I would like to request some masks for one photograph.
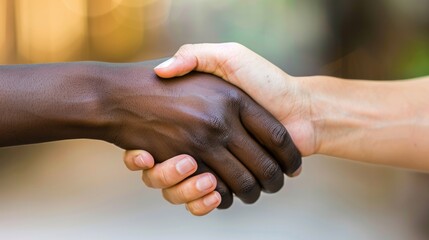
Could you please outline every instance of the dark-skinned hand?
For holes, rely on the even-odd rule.
[[[300,155],[283,125],[239,89],[211,75],[199,73],[195,73],[172,80],[164,80],[156,77],[152,70],[157,62],[152,64],[136,65],[125,66],[117,73],[123,83],[114,90],[117,94],[112,95],[112,101],[118,104],[115,108],[116,119],[121,119],[113,143],[125,149],[144,149],[151,153],[156,160],[164,160],[180,154],[187,154],[194,157],[198,162],[198,173],[205,172],[212,172],[217,178],[218,185],[217,189],[222,197],[221,209],[231,205],[232,201],[231,191],[245,203],[253,203],[258,199],[261,189],[267,192],[277,192],[283,185],[283,177],[282,170],[287,173],[292,173],[297,170],[301,163]]]
[[[0,146],[5,146],[77,138],[89,138],[105,140],[125,149],[144,149],[151,153],[158,162],[180,154],[189,154],[198,161],[198,173],[211,172],[216,176],[218,184],[216,189],[222,196],[221,208],[228,208],[232,203],[232,192],[245,203],[253,203],[258,199],[261,190],[268,192],[277,192],[283,185],[283,172],[291,174],[301,166],[301,157],[285,128],[270,114],[239,89],[209,74],[195,73],[173,80],[162,80],[154,74],[153,69],[160,61],[126,64],[112,64],[87,62],[39,65],[23,65],[16,67],[2,67],[0,74],[3,86],[0,96],[4,101],[0,110],[10,113],[0,119],[0,126],[3,134],[0,138]]]

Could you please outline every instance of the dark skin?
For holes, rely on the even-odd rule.
[[[233,193],[245,203],[253,203],[258,199],[261,190],[268,192],[277,192],[283,185],[283,172],[289,175],[296,171],[301,165],[301,156],[283,125],[239,89],[209,74],[194,73],[172,80],[159,79],[152,70],[160,61],[123,64],[114,64],[95,62],[85,62],[33,65],[0,66],[0,112],[0,146],[8,146],[80,138],[97,139],[112,143],[124,149],[144,149],[151,153],[158,162],[180,154],[189,154],[198,161],[198,172],[212,172],[218,180],[217,190],[223,198],[219,209],[231,206]]]

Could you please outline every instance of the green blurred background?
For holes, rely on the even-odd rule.
[[[190,216],[183,207],[169,205],[162,198],[160,192],[148,189],[140,182],[139,173],[131,173],[123,167],[121,150],[107,143],[87,140],[76,140],[0,149],[0,239],[237,239],[429,239],[429,194],[426,190],[429,183],[429,177],[424,174],[318,156],[304,159],[304,172],[298,179],[287,179],[283,190],[273,195],[263,195],[257,204],[247,206],[237,201],[231,209],[200,218]],[[175,0],[0,0],[0,64],[10,64],[90,60],[118,62],[139,61],[170,56],[184,43],[236,41],[243,44],[262,55],[292,75],[324,74],[355,79],[393,80],[429,75],[429,0],[311,0]]]

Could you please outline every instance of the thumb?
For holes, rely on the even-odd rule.
[[[213,74],[223,78],[225,78],[223,71],[219,66],[227,59],[225,48],[225,44],[188,44],[182,46],[173,57],[167,60],[154,68],[157,75],[164,78],[169,78],[178,76],[182,76],[194,70]]]

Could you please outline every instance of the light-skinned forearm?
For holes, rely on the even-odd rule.
[[[429,171],[429,77],[402,81],[379,81],[345,80],[329,77],[315,76],[300,78],[299,80],[304,83],[311,99],[311,116],[316,135],[316,152],[322,154],[369,162]]]

